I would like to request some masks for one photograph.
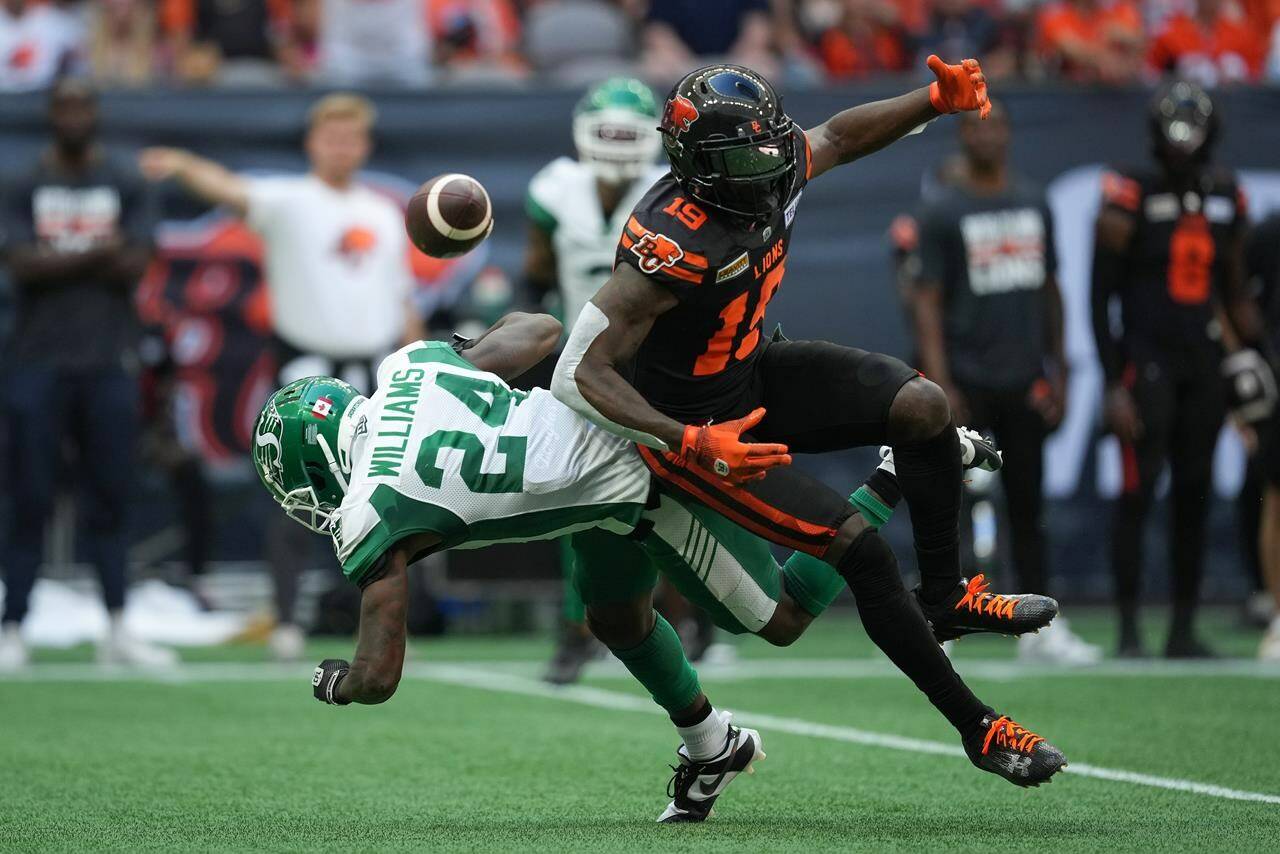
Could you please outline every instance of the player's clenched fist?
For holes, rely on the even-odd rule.
[[[938,79],[929,86],[929,98],[935,109],[944,114],[966,111],[978,110],[982,119],[987,119],[991,109],[988,97],[986,82],[979,63],[976,59],[966,59],[955,65],[945,63],[937,55],[931,54],[927,59],[927,66]]]
[[[768,469],[780,465],[789,465],[791,461],[787,446],[782,444],[742,442],[741,435],[763,420],[766,410],[761,406],[742,418],[704,426],[686,426],[679,455],[684,462],[692,462],[734,483],[741,483],[763,478]]]
[[[344,660],[336,659],[326,659],[315,669],[313,677],[313,691],[315,698],[330,705],[347,705],[351,701],[340,698],[337,689],[350,670],[350,663]]]

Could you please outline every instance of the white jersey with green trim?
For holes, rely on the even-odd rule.
[[[346,576],[357,581],[382,553],[406,536],[428,532],[440,538],[439,550],[551,538],[592,527],[630,534],[641,516],[650,492],[650,474],[631,444],[591,424],[544,390],[514,391],[497,375],[478,370],[443,342],[417,342],[386,358],[378,370],[378,391],[356,410],[350,481],[332,536]]]
[[[601,209],[595,172],[587,165],[567,157],[560,157],[543,167],[530,181],[526,206],[530,219],[550,233],[556,257],[558,284],[563,302],[563,319],[567,333],[579,315],[584,305],[607,281],[613,269],[615,252],[628,217],[649,188],[668,171],[667,167],[655,165],[652,170],[634,181],[607,220]]]

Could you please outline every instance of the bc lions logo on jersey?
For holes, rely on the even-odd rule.
[[[684,252],[677,242],[661,234],[646,231],[644,235],[631,245],[631,251],[640,259],[639,268],[642,272],[652,274],[664,267],[671,267],[684,257]]]
[[[676,137],[689,129],[699,119],[700,113],[694,104],[687,97],[677,94],[667,101],[665,108],[662,126]]]

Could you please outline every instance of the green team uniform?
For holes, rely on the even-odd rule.
[[[515,391],[496,375],[480,371],[442,342],[419,342],[392,354],[378,369],[378,391],[354,412],[350,484],[330,532],[346,576],[357,583],[383,553],[405,537],[428,532],[441,540],[432,551],[552,538],[572,533],[576,560],[575,584],[587,604],[623,600],[651,589],[659,572],[667,575],[684,595],[713,614],[718,625],[732,632],[756,632],[771,619],[783,587],[784,570],[774,561],[767,543],[704,507],[655,490],[651,477],[632,444],[589,423],[542,389]]]
[[[434,549],[475,548],[497,542],[548,539],[592,527],[629,534],[638,522],[651,490],[650,476],[630,444],[584,420],[542,388],[526,393],[513,390],[497,375],[481,372],[442,342],[418,342],[388,357],[378,369],[378,391],[352,416],[358,422],[351,448],[351,478],[332,532],[338,557],[348,578],[358,581],[383,552],[405,537],[421,533],[435,534],[442,542]]]

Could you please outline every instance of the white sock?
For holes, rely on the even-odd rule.
[[[1280,613],[1277,613],[1271,620],[1269,628],[1269,633],[1280,636]]]
[[[891,449],[884,445],[881,450],[882,462],[876,467],[896,477],[896,467],[893,455]],[[889,454],[884,452],[889,449]]]
[[[701,762],[713,760],[723,752],[727,741],[729,716],[713,709],[709,715],[702,722],[690,727],[676,727],[692,759]]]

